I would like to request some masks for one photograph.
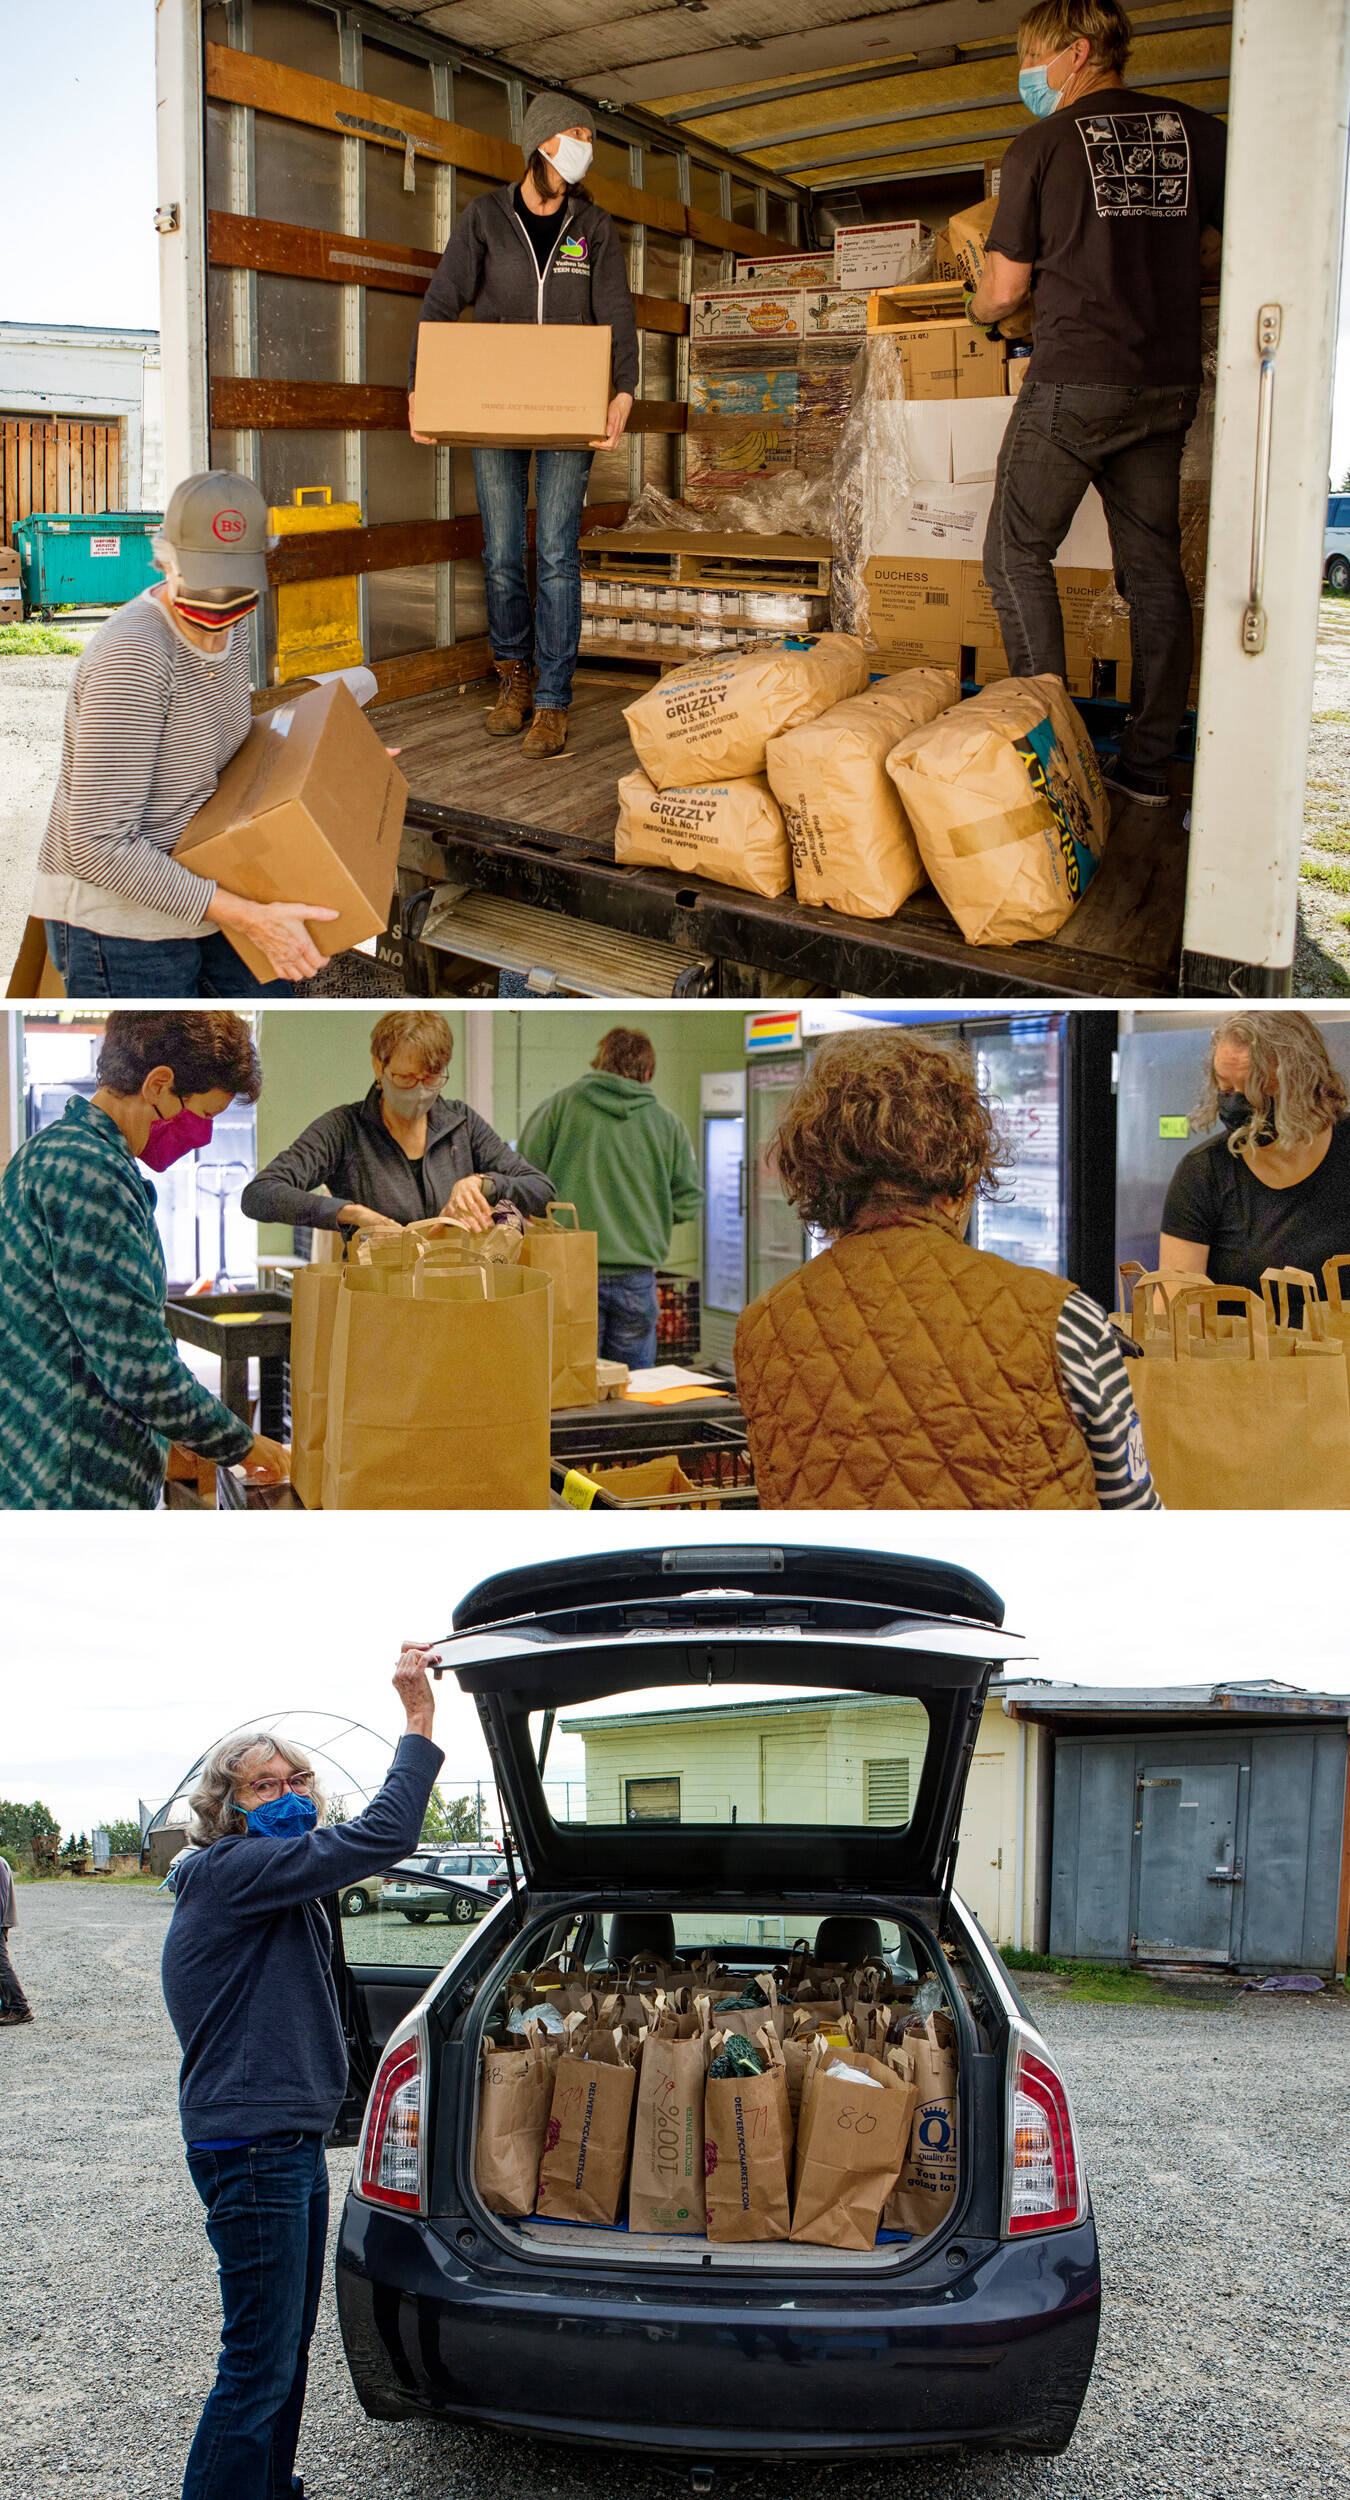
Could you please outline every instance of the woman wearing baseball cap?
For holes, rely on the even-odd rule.
[[[39,857],[33,910],[46,924],[49,951],[71,998],[231,998],[283,995],[326,963],[304,924],[337,916],[302,900],[266,905],[236,895],[172,858],[174,846],[248,733],[251,715],[247,622],[267,585],[267,510],[258,488],[242,475],[212,469],[175,487],[153,550],[164,579],[116,612],[86,646],[66,705],[59,783]],[[260,984],[228,940],[232,930],[253,939],[278,977]]]
[[[588,449],[487,447],[473,450],[476,492],[483,528],[489,636],[502,691],[484,721],[489,736],[525,734],[522,753],[543,759],[563,751],[581,626],[579,529],[594,449],[613,449],[626,427],[640,370],[636,325],[621,243],[611,220],[581,188],[593,157],[594,111],[574,97],[544,92],[525,112],[521,142],[527,168],[522,179],[474,200],[458,220],[423,303],[420,321],[454,321],[472,304],[475,321],[533,325],[608,325],[612,333],[612,389],[606,432]],[[526,523],[531,456],[535,463],[537,602],[532,614],[526,574]],[[413,397],[418,341],[415,330],[409,368],[409,416],[413,439],[419,441]]]

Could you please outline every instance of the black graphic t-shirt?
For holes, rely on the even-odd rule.
[[[997,209],[987,247],[1033,265],[1034,343],[1027,381],[1150,386],[1194,386],[1201,380],[1199,240],[1203,227],[1222,225],[1226,132],[1219,120],[1193,107],[1132,89],[1100,89],[1017,136],[1003,156]]]
[[[559,234],[565,221],[565,208],[563,203],[554,212],[541,214],[530,209],[526,204],[521,186],[517,185],[513,194],[513,207],[530,240],[540,274],[544,274],[558,241]]]

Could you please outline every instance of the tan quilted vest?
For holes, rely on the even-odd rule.
[[[863,1508],[1096,1509],[1098,1505],[1091,1456],[1065,1401],[1054,1347],[1059,1312],[1073,1285],[966,1246],[940,1218],[887,1216],[873,1228],[854,1229],[744,1310],[737,1329],[734,1366],[762,1506],[772,1508]]]

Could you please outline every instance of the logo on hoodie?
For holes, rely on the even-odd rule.
[[[557,257],[559,266],[565,266],[584,271],[588,269],[589,256],[587,239],[583,233],[565,237],[559,245]]]

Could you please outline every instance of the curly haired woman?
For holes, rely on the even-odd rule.
[[[1159,1508],[1117,1342],[1102,1311],[1068,1282],[970,1247],[964,1237],[976,1196],[995,1196],[1008,1150],[970,1068],[954,1055],[894,1029],[843,1036],[825,1045],[786,1109],[774,1146],[783,1189],[804,1222],[830,1236],[828,1247],[744,1310],[736,1334],[736,1376],[762,1505],[775,1508]]]
[[[1201,1099],[1190,1119],[1192,1132],[1221,1131],[1185,1156],[1172,1176],[1163,1210],[1159,1268],[1185,1271],[1260,1293],[1262,1271],[1275,1265],[1302,1268],[1321,1280],[1325,1260],[1350,1251],[1350,1092],[1313,1020],[1300,1012],[1256,1010],[1233,1014],[1214,1030]]]

